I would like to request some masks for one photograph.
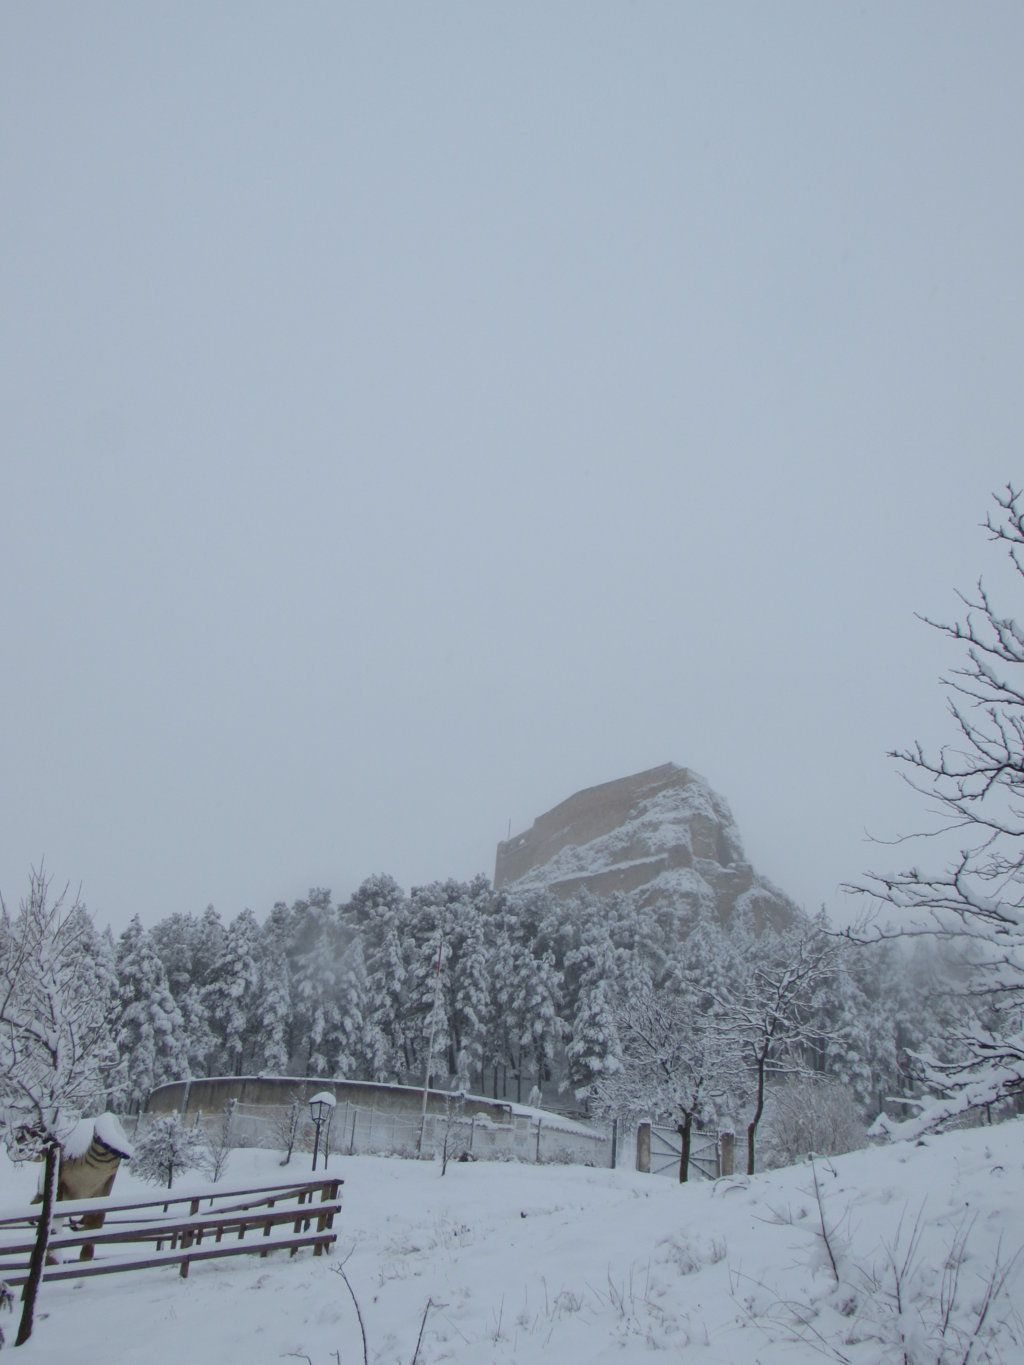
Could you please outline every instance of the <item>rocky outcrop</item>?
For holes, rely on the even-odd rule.
[[[495,888],[544,889],[563,901],[584,889],[600,897],[621,891],[645,905],[672,908],[685,919],[704,907],[726,921],[740,909],[749,909],[759,924],[767,920],[781,927],[801,914],[792,902],[768,881],[758,876],[744,857],[741,840],[727,803],[697,774],[669,762],[656,768],[580,791],[535,820],[530,830],[497,845]]]

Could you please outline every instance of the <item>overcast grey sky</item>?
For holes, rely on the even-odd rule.
[[[495,842],[578,788],[672,759],[702,773],[730,800],[754,864],[811,909],[880,857],[862,838],[920,820],[884,754],[888,746],[945,733],[936,675],[949,656],[912,613],[943,614],[991,557],[978,528],[991,489],[1021,474],[1024,6],[1015,3],[104,4],[6,1],[0,12],[3,663],[0,669],[0,891],[15,904],[40,856],[113,926],[214,904],[227,916],[328,884],[340,896],[377,870],[409,883],[492,870]]]

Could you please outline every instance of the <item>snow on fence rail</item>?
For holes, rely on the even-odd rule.
[[[425,1116],[407,1111],[370,1108],[342,1101],[337,1104],[327,1139],[330,1153],[388,1155],[429,1158],[447,1153],[453,1160],[465,1153],[475,1159],[610,1167],[615,1164],[615,1127],[592,1128],[572,1120],[533,1111],[513,1113],[511,1124],[499,1124],[484,1115],[429,1113]],[[287,1146],[288,1109],[282,1106],[253,1104],[231,1101],[228,1106],[231,1146],[283,1149]],[[305,1105],[298,1118],[295,1149],[312,1151],[313,1127]],[[194,1121],[210,1133],[225,1121],[225,1112],[198,1112]],[[152,1116],[142,1114],[137,1129],[143,1130]]]

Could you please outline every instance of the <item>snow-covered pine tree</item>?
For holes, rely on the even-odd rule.
[[[233,920],[225,936],[221,953],[211,966],[203,993],[209,1024],[218,1045],[215,1065],[222,1074],[241,1074],[246,1056],[251,1054],[256,1042],[255,1015],[259,978],[257,962],[260,940],[260,931],[252,912],[246,908]]]
[[[364,1050],[370,1078],[381,1081],[397,1079],[412,1066],[405,1029],[405,1007],[407,963],[403,945],[404,930],[408,919],[408,902],[395,881],[388,876],[372,876],[360,886],[345,908],[345,923],[360,935],[367,975],[367,1008],[365,1018]]]
[[[487,938],[491,887],[484,877],[477,877],[470,884],[450,882],[444,884],[447,901],[445,908],[445,938],[447,969],[445,977],[449,1041],[448,1070],[456,1079],[457,1088],[464,1091],[470,1088],[474,1077],[480,1074],[483,1061],[488,1012],[490,1007],[491,969]]]
[[[578,1098],[588,1094],[595,1083],[603,1077],[612,1075],[621,1068],[621,1046],[616,1018],[615,980],[617,965],[615,950],[605,927],[599,923],[592,923],[583,942],[573,955],[573,965],[579,976],[572,1026],[572,1036],[566,1048],[570,1082]]]
[[[260,1072],[282,1075],[289,1072],[289,1041],[292,1011],[290,974],[285,949],[265,925],[261,934],[257,952],[258,988],[252,1015],[254,1036],[254,1064]]]
[[[194,915],[180,912],[174,912],[154,925],[151,931],[152,943],[164,966],[170,990],[179,1006],[184,996],[197,981],[196,958],[198,943],[200,936],[200,924]]]
[[[293,904],[292,987],[293,1026],[299,1060],[305,1074],[312,1076],[325,1076],[331,1074],[333,1060],[329,1055],[329,1040],[337,1018],[338,921],[329,890],[314,887],[305,901]]]
[[[203,990],[197,985],[192,985],[186,991],[178,1004],[182,1019],[182,1043],[187,1059],[188,1075],[203,1077],[216,1073],[219,1044],[210,1026]]]
[[[343,1079],[365,1078],[368,1063],[365,1056],[367,993],[367,976],[360,937],[353,935],[342,953],[337,972],[337,999],[332,1022],[326,1042],[327,1054],[331,1062],[331,1075]]]
[[[148,1181],[172,1188],[175,1175],[202,1165],[207,1153],[205,1135],[200,1128],[185,1126],[179,1113],[153,1118],[135,1138],[132,1171]]]
[[[140,1109],[152,1088],[168,1081],[180,1079],[188,1074],[183,1038],[182,1016],[171,995],[163,965],[136,914],[118,941],[115,964],[118,984],[118,1010],[116,1041],[124,1069],[124,1100],[131,1109]]]
[[[445,939],[447,923],[445,894],[442,884],[435,883],[411,890],[407,926],[409,956],[406,983],[404,1030],[415,1074],[420,1077],[429,1069],[431,1075],[439,1076],[448,1071],[447,1060],[451,1037],[448,1011],[450,951]]]
[[[544,1080],[567,1030],[559,1011],[562,994],[562,977],[555,964],[554,955],[549,951],[537,957],[523,944],[514,943],[506,969],[508,974],[503,989],[496,992],[501,1008],[505,1011],[508,1043],[508,1060],[516,1080],[516,1099],[521,1103],[523,1080],[531,1075]]]
[[[637,904],[635,900],[615,892],[605,903],[606,922],[616,955],[615,978],[617,989],[622,998],[637,998],[649,994],[664,978],[665,952],[659,941],[656,921],[650,910]]]
[[[207,982],[209,971],[222,952],[226,933],[220,914],[213,905],[209,903],[199,920],[194,939],[192,975],[193,983],[203,987]]]

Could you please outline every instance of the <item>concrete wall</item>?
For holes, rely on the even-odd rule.
[[[286,1107],[297,1094],[305,1105],[313,1095],[325,1090],[334,1094],[338,1102],[348,1102],[354,1106],[382,1111],[420,1114],[423,1090],[410,1087],[356,1081],[250,1076],[195,1079],[171,1083],[155,1088],[148,1097],[144,1112],[154,1114],[178,1112],[191,1116],[200,1110],[207,1115],[218,1112],[232,1099],[242,1104]],[[467,1095],[463,1111],[466,1117],[485,1114],[492,1122],[506,1124],[511,1121],[511,1105]],[[450,1097],[446,1092],[431,1090],[428,1094],[428,1113],[444,1114]]]

